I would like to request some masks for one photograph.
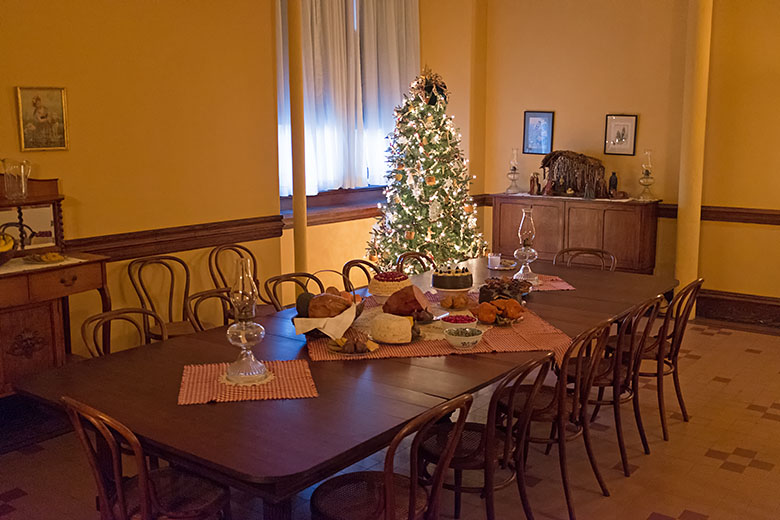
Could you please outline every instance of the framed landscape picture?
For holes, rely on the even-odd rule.
[[[16,87],[21,151],[68,150],[67,110],[65,89],[58,87]]]
[[[551,152],[553,139],[554,112],[548,111],[524,111],[523,154],[546,154]]]
[[[604,153],[615,155],[635,155],[637,121],[638,115],[607,114],[605,128],[605,138]]]

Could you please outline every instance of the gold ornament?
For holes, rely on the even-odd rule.
[[[432,115],[428,115],[426,119],[426,123],[430,123],[429,124],[433,122],[433,117]]]
[[[369,257],[369,261],[373,262],[377,262],[378,261],[378,257],[375,255],[370,255]]]
[[[428,144],[428,140],[427,137],[424,136],[422,139],[422,143],[423,145],[427,145]]]
[[[401,202],[401,200],[399,196],[395,196],[394,198],[394,202],[397,204]]]
[[[395,175],[395,180],[397,181],[401,181],[403,179],[403,175],[399,173]]]
[[[410,230],[408,231],[406,231],[404,236],[407,240],[411,240],[414,239],[415,233],[414,231]]]
[[[471,204],[466,204],[464,207],[464,212],[467,214],[469,214],[473,212],[474,210],[474,206]]]
[[[425,179],[426,185],[431,186],[433,186],[435,183],[436,185],[436,177],[432,175],[428,175]]]

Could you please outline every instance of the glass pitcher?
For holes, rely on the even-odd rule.
[[[27,183],[31,170],[31,166],[28,160],[18,161],[8,158],[0,160],[4,177],[5,197],[10,200],[20,200],[27,198]]]

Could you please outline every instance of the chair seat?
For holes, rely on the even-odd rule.
[[[195,331],[192,325],[189,321],[178,321],[166,323],[166,328],[169,337],[181,336],[194,333]],[[149,331],[151,336],[156,339],[161,339],[160,327],[157,325],[151,325]],[[210,324],[203,323],[205,329],[212,328]]]
[[[614,373],[612,369],[612,361],[608,358],[603,358],[599,360],[599,365],[596,376],[593,381],[593,385],[599,387],[612,386]],[[576,359],[570,359],[567,368],[567,377],[570,382],[574,381],[576,377]],[[619,376],[621,381],[625,381],[627,375],[628,367],[624,365],[622,365],[619,370]]]
[[[375,520],[384,518],[384,473],[376,471],[350,473],[338,476],[326,481],[317,488],[312,495],[310,501],[313,520]],[[409,501],[410,479],[404,475],[394,474],[395,513],[394,518],[406,520],[409,516],[408,511]],[[420,518],[425,509],[428,494],[426,489],[415,483],[417,487],[414,518]]]
[[[486,425],[480,423],[466,422],[463,432],[450,465],[454,469],[480,469],[484,467],[484,449],[480,449]],[[431,428],[421,443],[420,451],[424,459],[429,462],[437,463],[455,426],[451,423],[442,423]],[[496,447],[495,452],[497,457],[503,454],[504,444],[503,434],[498,433],[496,437]]]
[[[558,407],[553,405],[557,400],[556,391],[555,387],[544,385],[539,388],[536,398],[538,405],[534,405],[531,417],[531,421],[538,421],[549,422],[554,421],[557,416]],[[527,398],[533,387],[530,385],[521,385],[518,389],[514,399],[514,411],[516,417],[523,413]],[[500,397],[497,406],[497,410],[501,413],[507,413],[508,409],[508,395],[511,389],[507,388],[504,393],[507,394]],[[571,399],[565,399],[566,412],[571,411]]]
[[[149,471],[149,476],[152,483],[154,501],[158,504],[152,508],[159,507],[154,518],[161,520],[186,518],[191,519],[217,519],[223,507],[229,500],[229,493],[227,489],[192,474],[169,467]],[[137,476],[126,480],[123,485],[129,518],[132,520],[141,519],[140,502],[140,493]],[[118,504],[114,504],[115,513],[119,519]]]

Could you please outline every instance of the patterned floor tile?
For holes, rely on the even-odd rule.
[[[726,470],[731,471],[738,473],[743,473],[746,468],[745,465],[727,461],[722,464],[719,467]]]
[[[748,348],[749,349],[745,349],[745,352],[753,354],[760,354],[764,351],[756,349]]]
[[[7,515],[17,510],[14,507],[9,504],[5,503],[0,503],[0,517]]]
[[[688,510],[684,510],[677,520],[708,520],[710,517],[706,515]]]
[[[719,376],[717,376],[712,379],[712,381],[713,381],[721,383],[727,383],[731,382],[732,379]]]
[[[9,502],[27,495],[25,491],[19,488],[15,488],[5,492],[0,493],[0,502]]]

